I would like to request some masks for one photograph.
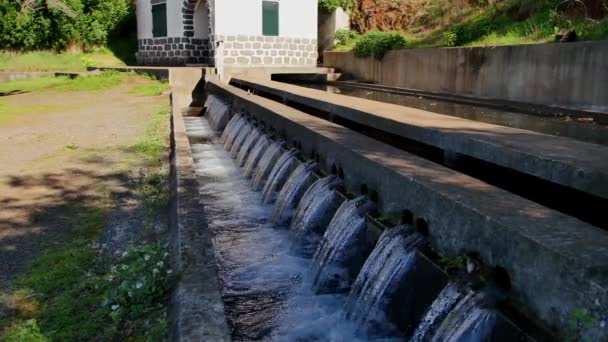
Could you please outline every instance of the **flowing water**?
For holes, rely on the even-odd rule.
[[[409,283],[408,278],[412,274],[416,255],[416,248],[423,244],[424,238],[413,229],[401,226],[386,230],[378,241],[377,245],[366,261],[353,285],[349,295],[345,311],[347,316],[358,328],[359,334],[376,335],[381,335],[392,332],[398,336],[398,329],[393,327],[387,313],[396,310],[405,309],[404,314],[398,316],[405,317],[409,308],[408,301],[408,291],[402,287]],[[392,308],[396,302],[398,308]]]
[[[262,191],[263,203],[268,204],[273,203],[276,197],[277,192],[282,188],[290,174],[294,171],[298,163],[297,157],[298,149],[292,149],[283,153],[272,169]]]
[[[362,252],[365,248],[366,224],[365,215],[376,207],[367,196],[363,196],[347,201],[342,204],[331,221],[313,258],[313,265],[314,285],[318,292],[339,292],[348,290],[364,260]]]
[[[411,228],[397,227],[384,231],[372,252],[367,236],[366,216],[376,205],[365,196],[346,201],[336,192],[342,185],[342,180],[333,175],[316,180],[317,162],[299,162],[297,149],[286,151],[284,142],[277,142],[238,113],[227,124],[220,143],[214,143],[214,130],[204,118],[185,118],[188,135],[202,139],[190,141],[201,195],[217,261],[226,315],[234,340],[248,341],[263,340],[286,341],[332,341],[405,340],[401,317],[411,317],[408,299],[417,294],[411,292],[418,246],[425,240]],[[429,308],[414,334],[413,341],[480,341],[491,335],[497,319],[490,296],[485,292],[467,292],[462,286],[448,285]],[[219,99],[211,98],[207,104],[210,112]],[[279,229],[288,225],[289,229]]]
[[[317,163],[314,161],[308,161],[301,164],[296,168],[278,194],[273,213],[273,222],[278,225],[288,224],[291,220],[295,209],[304,194],[314,181],[315,177],[313,173],[317,167]]]
[[[227,123],[230,107],[221,99],[214,95],[209,95],[205,102],[204,107],[208,109],[207,112],[208,122],[212,129],[218,131],[223,130]]]
[[[306,256],[311,257],[316,249],[321,239],[335,212],[339,206],[339,197],[336,189],[342,185],[342,181],[335,174],[327,177],[320,179],[311,186],[303,196],[298,206],[290,227],[290,232],[293,248],[296,249]]]

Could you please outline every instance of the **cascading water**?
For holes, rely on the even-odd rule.
[[[288,224],[291,220],[294,210],[305,192],[311,185],[314,181],[315,177],[313,173],[317,167],[317,163],[313,161],[308,161],[301,164],[296,168],[278,194],[273,213],[273,222],[278,225]]]
[[[364,261],[366,222],[365,215],[375,208],[375,204],[366,196],[361,196],[352,200],[347,201],[342,204],[331,221],[313,258],[312,271],[315,289],[319,292],[342,292],[348,290],[351,284]]]
[[[365,336],[384,335],[391,331],[395,336],[399,335],[398,330],[392,326],[390,317],[386,317],[386,313],[391,311],[391,305],[398,301],[398,305],[407,312],[409,307],[403,286],[407,286],[408,280],[412,273],[415,261],[417,248],[424,243],[424,238],[413,229],[403,226],[399,226],[385,231],[380,238],[375,248],[366,261],[355,281],[350,292],[345,309],[346,316],[358,329],[358,333]]]
[[[263,135],[262,131],[260,129],[254,128],[247,138],[243,143],[241,148],[238,153],[236,160],[237,166],[242,167],[246,161],[246,159],[250,152],[252,148],[257,142],[259,138]]]
[[[231,138],[235,133],[236,128],[241,124],[242,120],[244,120],[243,116],[239,113],[235,114],[228,123],[221,136],[220,140],[220,144],[225,145],[226,141],[230,135]]]
[[[297,149],[292,149],[282,154],[277,161],[269,175],[262,192],[262,200],[264,204],[271,204],[275,199],[277,193],[285,183],[291,172],[293,172],[298,162],[296,155],[297,155],[298,151]]]
[[[223,129],[226,125],[228,117],[229,107],[226,103],[219,98],[213,95],[209,95],[204,105],[207,109],[207,115],[209,124],[214,130],[219,131]]]
[[[246,177],[251,177],[262,157],[266,151],[271,142],[271,134],[264,135],[266,136],[261,136],[249,154],[248,153],[247,159],[243,167],[244,171]]]
[[[254,126],[252,124],[248,123],[241,128],[241,129],[239,133],[235,139],[231,148],[230,149],[230,154],[233,159],[236,158],[244,142],[248,137],[253,130],[254,130]]]
[[[290,227],[290,234],[292,242],[292,247],[303,254],[304,256],[311,257],[316,249],[333,215],[339,206],[339,197],[336,191],[338,187],[342,186],[342,181],[336,175],[331,175],[315,182],[306,192],[303,196],[298,206]]]
[[[257,191],[262,189],[267,179],[269,174],[276,163],[278,159],[283,153],[282,148],[283,144],[278,142],[273,142],[266,150],[262,157],[257,165],[253,175],[253,189]]]
[[[480,342],[487,341],[491,336],[497,321],[498,316],[496,311],[487,307],[492,307],[495,303],[496,299],[494,295],[484,291],[472,292],[462,298],[447,315],[430,339],[421,339],[436,342]]]
[[[224,149],[207,137],[192,145],[193,155],[201,184],[199,190],[206,200],[206,214],[219,267],[226,313],[235,340],[266,340],[271,337],[278,341],[308,340],[336,340],[365,341],[370,339],[393,337],[402,340],[404,331],[398,316],[409,316],[409,296],[416,296],[411,290],[417,247],[425,240],[410,228],[398,227],[385,231],[367,260],[369,250],[365,215],[376,206],[365,196],[343,202],[336,189],[343,184],[337,176],[325,177],[313,183],[316,162],[297,163],[297,150],[284,151],[284,142],[276,142],[249,123],[243,114],[237,114],[227,124],[221,139]],[[498,319],[493,296],[486,291],[470,292],[465,287],[450,283],[429,308],[412,336],[412,341],[483,341],[490,337]],[[208,137],[214,134],[203,118],[186,118],[188,133]],[[219,98],[208,98],[208,121],[218,120],[214,107],[226,104]],[[291,219],[290,231],[278,230],[271,222],[285,224]],[[275,208],[259,203],[271,201],[278,192]],[[241,175],[252,176],[253,188],[264,193],[250,191],[250,181]]]
[[[230,151],[235,140],[241,132],[241,129],[247,125],[248,125],[247,119],[243,116],[240,116],[240,118],[237,122],[236,121],[234,126],[231,130],[227,135],[225,140],[223,144],[225,149],[228,151]]]
[[[444,319],[448,314],[465,295],[461,285],[452,281],[442,290],[436,299],[427,310],[409,342],[429,342],[433,334]]]

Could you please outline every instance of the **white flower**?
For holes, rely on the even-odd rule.
[[[170,254],[168,252],[164,252],[163,257],[166,257]]]
[[[124,257],[128,256],[128,252],[126,251],[122,253],[122,257]]]
[[[172,270],[170,269],[168,270],[167,271],[168,276],[169,275],[172,274]]]
[[[136,288],[139,289],[143,286],[143,284],[139,282],[136,284]]]
[[[121,264],[121,269],[123,270],[127,270],[128,268],[128,266],[123,264],[122,266]]]
[[[131,297],[132,297],[132,292],[130,291],[128,291],[128,296]]]
[[[155,274],[159,272],[160,271],[156,268],[153,269],[153,274]]]
[[[149,255],[145,255],[144,258],[145,261],[147,261],[151,258],[150,257]]]
[[[102,249],[105,249],[107,247],[107,243],[106,245],[105,243],[101,245]]]
[[[606,321],[602,320],[600,323],[600,327],[603,328],[607,327],[606,326]]]
[[[110,274],[107,278],[107,280],[111,282],[112,280],[113,282],[114,277],[111,275]]]
[[[157,264],[157,266],[162,267],[164,265],[163,261],[159,261]]]
[[[110,267],[110,271],[113,273],[116,272],[116,268],[117,269],[115,265],[111,265]]]
[[[118,304],[115,304],[111,306],[111,309],[114,311],[118,310],[120,307]]]

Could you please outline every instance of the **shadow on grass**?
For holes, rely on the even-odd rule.
[[[5,92],[0,92],[0,97],[2,97],[16,95],[24,94],[29,93],[29,91],[17,90],[13,90]]]

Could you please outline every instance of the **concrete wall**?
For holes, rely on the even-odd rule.
[[[352,73],[356,78],[373,81],[381,84],[416,89],[553,105],[580,107],[585,109],[608,110],[608,41],[560,44],[548,44],[476,48],[458,48],[416,49],[391,51],[380,61],[368,58],[355,58],[351,52],[324,52],[324,66],[340,68],[344,72]]]
[[[350,29],[350,23],[349,14],[340,7],[331,13],[327,13],[323,11],[319,11],[318,40],[318,47],[319,53],[330,49],[334,46],[335,40],[335,32],[342,29]]]

